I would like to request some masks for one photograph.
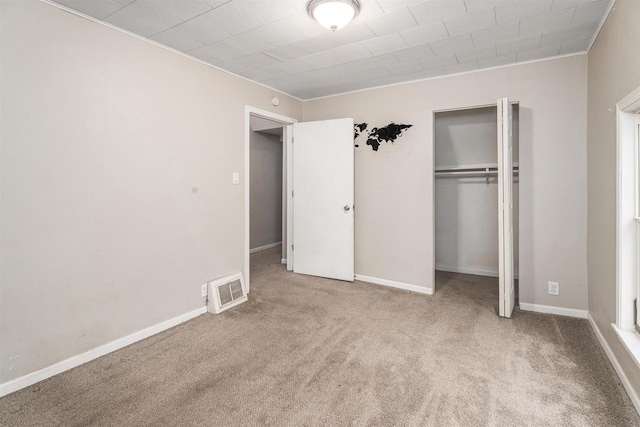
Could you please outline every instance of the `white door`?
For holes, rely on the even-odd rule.
[[[508,99],[504,98],[498,100],[497,109],[498,158],[499,236],[499,315],[507,318],[511,317],[515,304],[514,263],[513,238],[513,197],[512,126],[513,108]]]
[[[354,281],[354,125],[353,118],[321,121],[297,123],[293,125],[292,162],[292,220],[293,226],[291,242],[293,272],[348,281]]]

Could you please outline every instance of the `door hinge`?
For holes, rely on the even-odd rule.
[[[292,190],[292,197],[294,197],[294,190]]]
[[[294,245],[292,245],[292,251],[294,251]]]

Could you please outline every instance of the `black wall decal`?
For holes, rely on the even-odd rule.
[[[380,128],[374,128],[369,131],[367,135],[367,140],[366,144],[371,146],[374,151],[378,151],[379,147],[382,142],[390,142],[393,144],[396,140],[402,136],[405,130],[410,128],[414,125],[398,124],[392,122],[388,125]],[[354,135],[354,139],[356,138],[367,129],[368,123],[362,123],[360,124],[355,124]],[[360,147],[357,143],[355,147]]]
[[[354,140],[357,139],[361,132],[365,131],[368,125],[367,123],[363,123],[359,124],[356,123],[354,126]],[[359,147],[358,143],[354,145],[357,147]]]
[[[355,133],[354,134],[354,138],[357,138],[360,134],[362,132],[367,129],[368,124],[366,123],[362,123],[360,124],[355,124],[355,130],[354,128]]]

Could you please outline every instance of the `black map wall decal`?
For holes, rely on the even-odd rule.
[[[367,129],[368,124],[366,123],[363,123],[359,124],[355,124],[354,127],[354,139],[356,139],[360,134],[362,132]]]
[[[393,143],[404,134],[405,130],[410,128],[414,125],[402,124],[397,124],[392,122],[388,125],[380,128],[373,128],[367,132],[367,140],[366,144],[371,146],[374,151],[378,151],[379,148],[382,142],[388,143],[389,142]],[[366,123],[355,124],[354,129],[354,139],[358,137],[360,134],[365,132],[368,126],[367,122]],[[357,143],[355,147],[360,147]]]

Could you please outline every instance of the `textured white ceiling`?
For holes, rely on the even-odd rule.
[[[361,0],[361,12],[350,25],[333,33],[317,24],[306,12],[306,0],[55,0],[60,4],[183,52],[211,64],[303,99],[307,99],[349,91],[585,51],[605,15],[611,0]]]

